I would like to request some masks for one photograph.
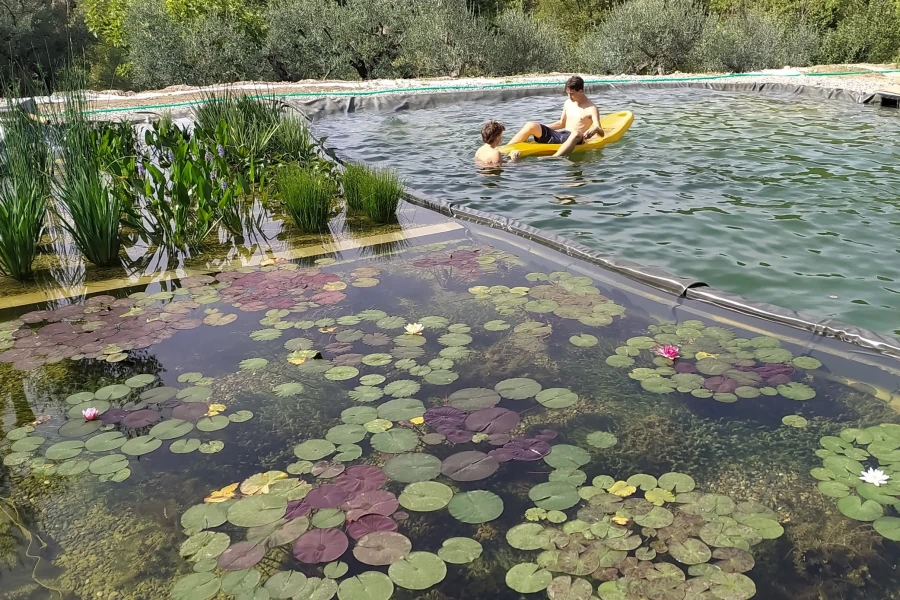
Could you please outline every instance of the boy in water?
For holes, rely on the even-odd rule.
[[[490,120],[483,125],[481,131],[481,136],[484,143],[475,154],[475,160],[482,164],[497,165],[502,163],[502,155],[497,149],[502,143],[503,132],[505,131],[505,126],[501,123],[494,120]]]

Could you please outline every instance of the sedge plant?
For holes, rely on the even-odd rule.
[[[296,165],[290,165],[281,170],[278,174],[276,184],[286,210],[298,228],[305,232],[320,232],[326,230],[331,217],[335,198],[337,194],[337,185],[332,180],[322,173],[306,170]]]
[[[394,170],[383,168],[371,167],[362,164],[350,163],[345,166],[342,178],[344,196],[349,208],[356,210],[361,210],[372,220],[379,223],[387,223],[394,221],[396,211],[404,191],[404,186],[398,174]]]
[[[6,111],[1,120],[4,141],[0,147],[0,271],[18,280],[24,280],[33,276],[32,265],[44,227],[47,203],[49,197],[52,166],[50,151],[40,119],[28,114],[7,96]]]

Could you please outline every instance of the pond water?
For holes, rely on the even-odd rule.
[[[685,318],[651,293],[634,294],[586,266],[529,255],[486,231],[448,223],[442,232],[380,246],[230,269],[168,283],[114,290],[76,302],[45,303],[10,309],[0,329],[3,433],[0,490],[0,572],[5,598],[149,599],[283,598],[328,600],[568,598],[614,600],[888,598],[897,592],[894,565],[900,556],[899,486],[864,484],[857,476],[864,467],[880,467],[890,478],[900,471],[900,423],[895,374],[874,364],[852,363],[828,348],[799,348],[782,336],[726,327],[712,315]],[[677,347],[678,355],[660,356],[664,344]]]
[[[480,124],[493,117],[506,123],[508,141],[525,120],[554,121],[565,98],[553,96],[491,102],[470,102],[398,113],[361,113],[325,117],[319,127],[331,144],[362,159],[395,166],[414,189],[442,199],[513,218],[613,255],[660,267],[746,297],[833,318],[880,332],[900,332],[897,244],[900,222],[898,215],[900,112],[819,99],[685,89],[650,90],[624,89],[595,96],[602,113],[630,109],[636,121],[620,142],[599,151],[560,160],[528,159],[501,169],[476,171],[470,158],[480,143]]]

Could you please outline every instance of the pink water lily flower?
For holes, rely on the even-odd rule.
[[[678,347],[673,345],[660,345],[653,348],[652,352],[657,355],[671,360],[675,360],[680,356]]]
[[[83,416],[86,421],[92,421],[97,419],[100,414],[97,408],[91,407],[87,408],[82,411]]]

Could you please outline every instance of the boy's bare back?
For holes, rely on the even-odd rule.
[[[506,126],[497,121],[491,120],[482,125],[481,134],[483,144],[475,153],[475,161],[482,164],[494,165],[501,164],[503,158],[501,154],[497,149],[502,143],[503,132]]]

